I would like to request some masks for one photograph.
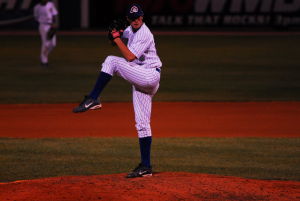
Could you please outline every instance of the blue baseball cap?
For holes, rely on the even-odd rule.
[[[127,12],[127,16],[130,20],[134,20],[141,16],[144,16],[144,12],[142,10],[141,6],[137,4],[133,4],[129,6]]]

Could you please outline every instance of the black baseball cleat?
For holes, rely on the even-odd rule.
[[[97,100],[91,98],[87,96],[85,96],[84,100],[78,105],[80,106],[75,107],[73,110],[74,113],[78,113],[88,111],[86,110],[91,110],[100,109],[102,107],[101,103]]]
[[[153,168],[144,166],[141,164],[139,164],[138,167],[137,167],[130,173],[126,176],[126,178],[130,178],[143,177],[147,177],[152,176],[152,169]]]

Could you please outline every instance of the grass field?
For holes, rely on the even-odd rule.
[[[158,52],[163,62],[163,67],[160,92],[155,96],[155,101],[272,101],[300,100],[300,64],[299,51],[300,35],[230,36],[207,36],[156,36],[156,41]],[[79,102],[85,94],[89,93],[101,68],[101,64],[107,55],[119,55],[117,50],[109,44],[105,36],[59,36],[57,47],[51,56],[51,65],[50,69],[44,69],[39,66],[39,52],[40,42],[38,36],[1,36],[0,59],[1,63],[0,74],[0,88],[1,94],[0,103],[48,103]],[[102,101],[131,101],[131,86],[119,78],[115,77],[105,90],[102,97]]]
[[[152,154],[154,171],[176,171],[202,173],[237,176],[249,178],[265,179],[296,180],[300,181],[300,161],[299,154],[300,139],[251,138],[159,138],[153,140],[153,150]],[[43,139],[2,139],[0,141],[0,182],[67,175],[88,175],[122,173],[126,173],[138,163],[139,155],[139,151],[137,139],[129,138],[85,138]]]

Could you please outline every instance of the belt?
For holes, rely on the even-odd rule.
[[[160,68],[156,68],[156,71],[160,73],[161,71],[161,69]]]

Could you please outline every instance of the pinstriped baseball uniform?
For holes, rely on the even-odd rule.
[[[48,2],[44,5],[40,4],[37,4],[34,8],[34,15],[35,19],[39,22],[39,30],[42,42],[40,58],[42,63],[48,63],[48,56],[49,54],[53,49],[56,45],[56,38],[55,34],[51,40],[47,40],[47,33],[51,27],[51,25],[53,22],[53,16],[57,16],[58,12],[53,3],[54,2]]]
[[[151,111],[152,107],[152,99],[159,87],[161,62],[157,54],[153,35],[144,23],[137,32],[133,32],[131,26],[127,27],[122,38],[127,40],[127,48],[138,58],[131,62],[129,62],[122,57],[110,56],[107,57],[102,65],[102,71],[111,75],[117,75],[123,78],[133,85],[133,102],[135,115],[136,127],[139,137],[142,138],[152,136],[150,124]]]

